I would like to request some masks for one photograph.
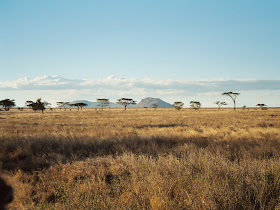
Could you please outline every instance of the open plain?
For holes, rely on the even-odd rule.
[[[253,109],[247,110],[217,109],[183,110],[165,109],[129,109],[125,112],[121,109],[106,109],[102,110],[88,109],[67,111],[56,109],[54,111],[46,110],[44,114],[27,109],[20,111],[15,109],[0,112],[0,159],[1,175],[15,190],[14,200],[8,207],[12,209],[271,209],[280,208],[280,109],[269,108],[268,110]]]

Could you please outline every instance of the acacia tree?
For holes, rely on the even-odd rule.
[[[240,96],[240,93],[234,92],[225,92],[221,95],[226,95],[230,97],[234,103],[234,111],[236,108],[236,99],[239,94]]]
[[[66,108],[68,104],[69,106],[69,102],[56,102],[60,109],[61,112],[61,108],[64,108],[66,112]]]
[[[82,108],[88,106],[88,104],[84,103],[80,103],[76,104],[79,105],[77,106],[81,108],[81,112],[82,110]]]
[[[173,107],[174,106],[176,110],[179,110],[183,107],[184,103],[180,101],[177,101],[173,103]]]
[[[3,106],[5,111],[9,111],[10,108],[15,106],[15,104],[14,100],[6,99],[0,101],[0,105],[2,105]]]
[[[51,104],[45,101],[43,102],[42,102],[40,97],[36,102],[30,101],[26,101],[26,106],[30,107],[31,108],[36,112],[37,110],[41,110],[43,114],[43,111],[47,108],[45,107]]]
[[[267,109],[266,108],[265,106],[268,106],[265,104],[257,104],[256,106],[262,107],[260,108],[263,110]]]
[[[136,104],[136,101],[132,100],[134,99],[125,98],[122,98],[118,99],[116,103],[123,105],[125,108],[126,111],[126,107],[131,104]]]
[[[213,103],[215,104],[220,108],[218,108],[220,111],[221,106],[226,105],[227,105],[227,103],[223,101],[217,101]]]
[[[156,110],[158,106],[157,104],[152,104],[152,107]]]
[[[82,108],[86,106],[88,106],[88,104],[84,103],[76,103],[72,104],[68,104],[71,106],[76,106],[78,109],[79,112],[80,107],[82,112]]]
[[[102,108],[102,112],[103,110],[103,108],[107,106],[109,106],[109,99],[96,99],[99,104],[99,106],[103,107]]]
[[[201,108],[201,103],[198,101],[190,101],[190,107],[197,110]]]

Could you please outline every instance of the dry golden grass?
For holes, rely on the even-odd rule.
[[[171,109],[129,109],[125,111],[118,109],[107,109],[102,112],[94,109],[86,109],[79,111],[71,109],[73,111],[47,111],[43,114],[27,110],[23,111],[13,110],[6,112],[0,112],[0,154],[1,174],[15,189],[15,200],[9,205],[10,209],[195,209],[272,209],[280,207],[280,109],[256,110],[239,110],[235,111],[228,109],[207,109],[195,110],[183,109],[179,111]]]

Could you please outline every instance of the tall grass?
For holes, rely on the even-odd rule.
[[[239,110],[235,112],[228,110],[180,110],[163,109],[153,110],[129,109],[125,112],[118,109],[106,110],[102,112],[89,109],[81,111],[49,111],[44,114],[28,111],[0,112],[0,159],[3,177],[15,188],[15,201],[8,206],[12,209],[134,209],[274,209],[279,207],[280,191],[280,118],[279,109],[259,110]]]

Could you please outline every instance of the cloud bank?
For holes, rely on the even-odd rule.
[[[9,98],[13,98],[13,95],[23,95],[20,100],[24,101],[23,96],[30,97],[42,97],[54,101],[64,100],[87,99],[92,101],[99,97],[106,97],[115,100],[120,97],[131,97],[139,100],[145,97],[158,97],[170,102],[177,100],[184,100],[187,96],[191,100],[207,100],[216,98],[220,101],[221,93],[229,91],[250,93],[253,94],[252,99],[262,95],[267,101],[269,94],[274,105],[279,106],[280,102],[271,97],[280,96],[280,80],[257,80],[253,79],[243,80],[230,80],[220,79],[193,81],[185,80],[174,80],[170,79],[166,80],[160,80],[148,78],[141,79],[133,78],[122,78],[111,76],[101,79],[69,79],[58,76],[39,76],[41,77],[31,78],[26,77],[11,81],[0,81],[0,92],[2,95],[10,95]]]
[[[77,89],[107,89],[116,88],[120,90],[126,90],[132,88],[141,88],[158,91],[165,90],[173,90],[195,92],[199,93],[208,92],[221,91],[225,90],[234,91],[263,90],[280,90],[280,80],[232,80],[226,80],[222,79],[212,80],[191,81],[185,80],[159,80],[147,78],[146,79],[126,78],[120,78],[112,76],[102,79],[68,79],[57,76],[42,76],[31,79],[27,77],[12,81],[0,82],[0,90],[39,90],[54,90]]]

